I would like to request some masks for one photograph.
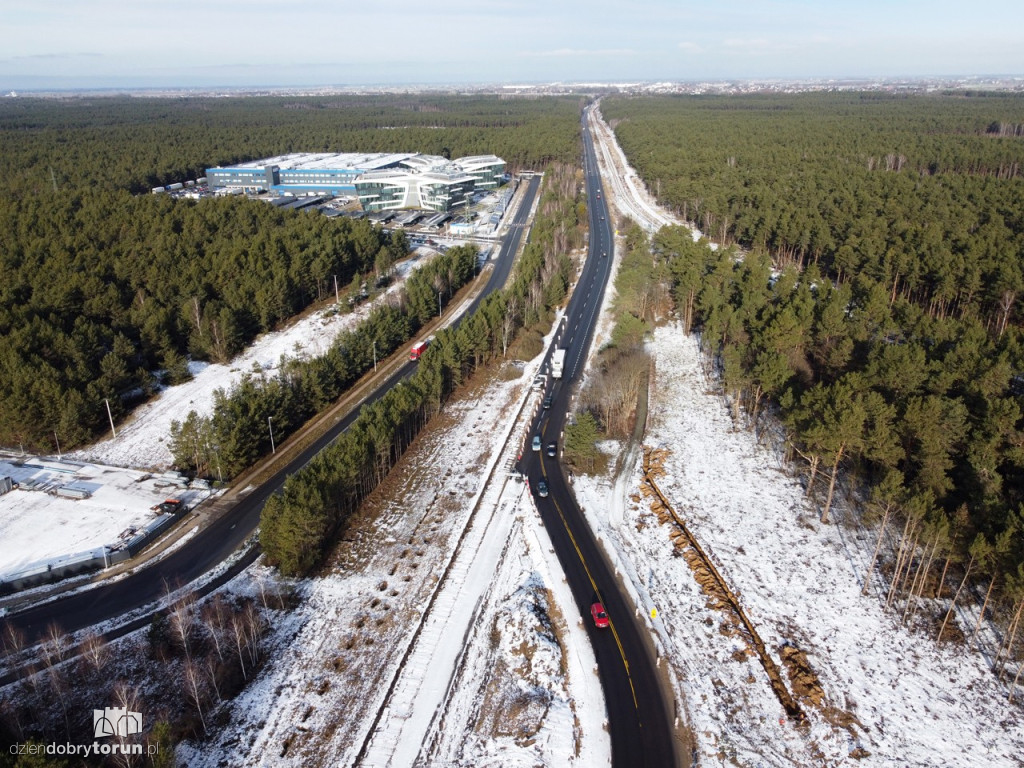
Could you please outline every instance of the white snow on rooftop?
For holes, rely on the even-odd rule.
[[[418,153],[292,153],[236,164],[228,167],[235,168],[260,169],[276,165],[283,170],[346,170],[367,171],[397,164],[410,158],[416,157]]]
[[[0,496],[0,575],[12,575],[37,562],[115,544],[120,534],[153,521],[160,514],[150,508],[171,497],[187,503],[207,494],[183,488],[177,479],[145,472],[51,458],[29,457],[24,462],[13,458],[0,461],[0,477],[11,476],[20,487]],[[55,495],[60,488],[80,491],[85,498],[72,498]]]

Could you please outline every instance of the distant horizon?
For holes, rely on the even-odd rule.
[[[1024,72],[1018,73],[990,73],[921,75],[770,77],[718,77],[673,79],[667,78],[604,80],[594,78],[574,80],[542,79],[531,81],[521,79],[504,81],[446,81],[339,83],[273,83],[192,85],[188,84],[141,85],[122,84],[77,86],[0,87],[0,97],[8,98],[23,95],[169,92],[174,93],[202,93],[271,91],[296,92],[418,91],[464,89],[479,91],[488,90],[533,90],[547,88],[571,89],[576,88],[598,89],[647,88],[658,86],[769,85],[819,86],[844,85],[939,85],[943,87],[985,85],[1001,90],[1024,90]]]
[[[957,0],[860,0],[856,4],[815,0],[651,0],[627,6],[619,0],[437,0],[429,5],[415,0],[393,0],[386,5],[289,4],[274,0],[177,0],[174,5],[93,0],[72,4],[59,0],[9,0],[5,9],[5,46],[0,58],[0,92],[107,89],[296,88],[335,84],[399,87],[404,84],[620,82],[850,79],[933,77],[942,72],[1013,73],[1024,69],[1024,5],[1017,0],[996,0],[968,6]]]

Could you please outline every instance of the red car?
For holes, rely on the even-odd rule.
[[[609,625],[609,618],[601,603],[598,602],[591,605],[591,612],[596,628],[607,628]]]

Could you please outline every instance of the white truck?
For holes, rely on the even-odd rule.
[[[551,372],[552,378],[557,379],[562,378],[566,351],[565,349],[559,348],[553,352],[551,360]]]

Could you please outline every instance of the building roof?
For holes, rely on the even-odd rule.
[[[233,165],[232,168],[245,169],[261,169],[276,165],[282,170],[351,170],[365,172],[393,166],[416,156],[416,153],[292,153]]]
[[[348,171],[363,175],[385,173],[395,174],[394,178],[414,174],[422,176],[431,175],[449,182],[457,176],[464,176],[467,172],[483,167],[505,163],[502,159],[492,155],[469,156],[449,161],[445,157],[415,153],[290,153],[211,170],[240,170],[257,171],[276,165],[281,171]]]
[[[493,155],[485,155],[461,157],[452,162],[462,165],[490,165],[504,163],[504,160],[492,154]]]

